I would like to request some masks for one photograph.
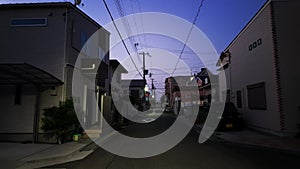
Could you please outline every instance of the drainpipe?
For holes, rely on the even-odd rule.
[[[87,119],[87,85],[84,85],[83,94],[83,106],[82,111],[83,109],[83,115],[84,127],[91,127],[86,125],[89,125],[88,122],[89,119]]]
[[[37,143],[38,142],[39,128],[39,123],[40,119],[39,121],[40,115],[40,86],[36,86],[37,92],[36,98],[35,101],[35,108],[34,115],[33,130],[33,143]]]
[[[67,79],[67,69],[68,69],[66,65],[67,55],[67,45],[68,29],[68,7],[66,7],[65,14],[65,25],[64,34],[65,32],[64,47],[63,62],[61,63],[64,63],[63,70],[63,75],[62,80],[63,78],[64,82],[62,89],[62,92],[61,101],[65,101],[66,97],[66,89],[67,83],[66,85]]]
[[[96,112],[95,116],[96,115],[95,121],[96,120],[97,123],[99,121],[98,117],[99,119],[99,104],[98,106],[99,100],[99,94],[100,90],[99,92],[100,89],[98,85],[97,84],[96,95],[96,107],[95,114]]]

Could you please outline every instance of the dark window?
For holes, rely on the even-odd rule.
[[[253,44],[249,45],[249,51],[252,51],[253,48],[252,45]]]
[[[72,43],[72,47],[79,51],[81,50],[81,37],[80,32],[77,25],[73,20],[72,23],[72,38],[71,36]]]
[[[82,49],[86,42],[87,42],[88,38],[86,32],[81,31],[83,32],[81,32],[80,43],[80,48]]]
[[[252,44],[253,48],[256,48],[257,46],[257,42],[255,42]]]
[[[22,18],[18,19],[12,19],[11,22],[11,26],[47,26],[47,18]]]
[[[267,109],[266,96],[265,87],[265,83],[263,82],[261,83],[259,83],[247,86],[248,94],[248,105],[250,109],[258,109],[265,110]]]
[[[237,106],[238,108],[242,108],[242,94],[240,90],[239,91],[238,90],[236,94],[237,96]]]
[[[262,43],[262,39],[261,38],[259,39],[258,40],[257,42],[258,44],[259,47]]]
[[[20,85],[16,85],[15,90],[15,103],[16,105],[20,105],[21,103],[22,88],[22,86]]]

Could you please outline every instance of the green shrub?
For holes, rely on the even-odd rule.
[[[58,107],[56,106],[45,108],[43,113],[44,117],[40,120],[42,120],[42,124],[41,129],[46,133],[47,133],[48,137],[54,137],[57,141],[60,144],[65,141],[67,137],[79,131],[80,125],[75,112],[73,102],[72,100],[67,100],[64,102],[60,102]]]

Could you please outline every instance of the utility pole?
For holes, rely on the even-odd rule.
[[[146,69],[145,62],[145,56],[147,55],[151,57],[151,55],[147,52],[140,52],[142,53],[138,53],[143,56],[143,73],[144,87],[146,84],[146,80],[145,76],[147,75],[149,71]]]
[[[145,90],[146,84],[146,80],[145,76],[148,74],[148,70],[146,69],[145,60],[145,55],[147,55],[151,57],[151,55],[149,53],[145,52],[141,52],[138,54],[143,56],[143,76],[144,86],[143,84],[144,90]],[[142,107],[143,111],[145,107],[145,103],[147,102],[145,102],[146,96],[145,97],[146,92],[145,94],[146,91],[145,91],[143,93],[143,98],[141,102],[143,109]]]
[[[152,90],[155,90],[154,83],[153,84],[154,80],[153,78],[151,79],[152,83]]]
[[[146,84],[145,77],[146,73],[145,70],[146,72],[145,63],[145,52],[142,52],[143,58],[143,79],[145,82]]]
[[[153,110],[154,114],[156,110],[155,111],[156,105],[156,96],[155,91],[154,80],[155,79],[151,78],[152,84],[151,83],[152,86],[151,87],[152,99],[151,98],[152,102],[151,105],[153,106]]]
[[[152,84],[151,88],[152,94],[155,98],[155,89],[156,89],[154,85],[154,79],[153,78],[151,79],[152,83],[151,86]]]

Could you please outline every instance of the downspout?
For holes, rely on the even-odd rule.
[[[63,62],[62,62],[64,66],[63,67],[63,75],[62,80],[63,78],[64,83],[62,87],[62,90],[61,101],[65,101],[66,99],[66,94],[67,78],[67,67],[66,63],[67,55],[67,43],[68,31],[67,33],[68,29],[67,30],[68,22],[68,5],[65,10],[65,27],[64,31],[65,35],[64,40],[64,47]]]
[[[33,130],[33,143],[37,143],[38,141],[39,130],[39,126],[40,110],[40,86],[38,85],[36,87],[37,89],[37,93],[35,101],[35,108],[34,115]]]

